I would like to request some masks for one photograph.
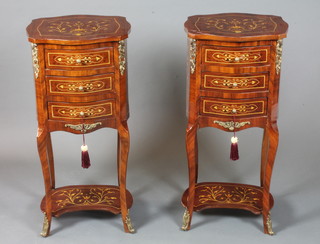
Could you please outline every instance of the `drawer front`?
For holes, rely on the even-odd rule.
[[[103,117],[110,117],[114,116],[114,100],[105,100],[107,101],[97,103],[93,103],[89,105],[83,106],[85,105],[77,105],[62,103],[48,102],[49,115],[49,119],[71,119],[76,120],[91,119]]]
[[[244,100],[229,100],[217,99],[205,98],[201,98],[201,109],[200,113],[204,115],[215,116],[257,116],[266,114],[266,109],[267,101],[266,99]]]
[[[46,64],[47,68],[52,69],[82,69],[88,67],[88,68],[106,66],[112,66],[113,64],[112,51],[114,50],[111,48],[103,48],[105,49],[95,51],[93,50],[47,50],[46,53]]]
[[[46,77],[47,81],[47,91],[49,95],[74,95],[93,94],[101,92],[107,92],[113,90],[114,76],[113,74],[107,74],[109,75],[104,75],[92,77],[83,77],[79,78],[63,77]]]
[[[201,89],[206,90],[216,90],[229,92],[236,91],[241,91],[245,92],[248,91],[263,90],[267,90],[268,80],[268,74],[250,75],[217,75],[210,73],[203,73],[202,76]]]
[[[203,53],[203,63],[210,64],[232,64],[236,65],[257,64],[265,64],[269,62],[270,47],[262,47],[240,48],[229,48],[225,47],[205,46]]]

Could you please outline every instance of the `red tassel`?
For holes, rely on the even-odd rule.
[[[238,145],[238,138],[234,136],[231,139],[231,144],[230,159],[235,161],[236,160],[240,159],[239,158]]]
[[[85,168],[89,168],[91,166],[90,161],[89,152],[88,154],[88,149],[87,145],[83,145],[81,146],[82,156],[81,158],[82,162],[82,167]]]

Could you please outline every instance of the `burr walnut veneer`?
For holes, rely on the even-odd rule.
[[[208,208],[235,208],[248,210],[254,213],[263,215],[264,233],[273,234],[270,215],[270,210],[273,205],[273,198],[269,191],[272,171],[277,149],[279,137],[277,123],[279,83],[281,63],[282,39],[286,36],[288,25],[278,16],[229,13],[231,14],[200,15],[189,17],[185,24],[185,29],[189,38],[189,56],[188,79],[189,83],[188,100],[188,123],[186,133],[186,146],[188,159],[189,177],[189,187],[182,196],[182,203],[186,208],[183,218],[183,224],[182,229],[189,230],[193,211],[197,211]],[[262,145],[260,186],[231,183],[210,182],[198,183],[197,129],[206,127],[214,127],[228,132],[232,132],[258,126],[264,130]]]
[[[27,33],[32,46],[32,55],[36,90],[38,123],[37,144],[42,167],[45,187],[45,195],[40,206],[44,216],[42,236],[47,236],[50,231],[51,220],[53,216],[59,217],[62,213],[84,210],[103,210],[117,214],[121,213],[125,232],[133,232],[128,210],[132,204],[132,197],[126,188],[126,175],[129,146],[129,133],[127,125],[127,120],[129,116],[127,89],[126,39],[130,30],[130,25],[124,17],[112,16],[101,16],[80,15],[35,19],[27,28]],[[78,134],[89,133],[104,127],[115,128],[118,132],[118,186],[100,185],[75,185],[56,188],[53,154],[50,133],[56,131],[63,131]]]

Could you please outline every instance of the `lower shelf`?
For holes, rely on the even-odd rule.
[[[205,182],[196,184],[195,188],[195,192],[194,211],[199,211],[204,209],[213,208],[228,208],[241,209],[250,211],[255,214],[261,214],[262,210],[263,188],[261,187],[250,185],[231,183]],[[188,188],[184,193],[182,197],[182,202],[183,206],[187,207],[188,192]],[[270,209],[272,208],[274,201],[272,196],[270,193]]]
[[[75,185],[73,186],[67,186],[54,189],[52,193],[52,216],[58,217],[63,214],[69,212],[81,211],[86,210],[99,210],[111,212],[118,215],[121,211],[120,206],[120,194],[118,186],[100,185]],[[126,198],[128,210],[132,206],[133,198],[129,191],[126,191]],[[44,213],[46,204],[46,198],[44,197],[41,203],[41,209]]]

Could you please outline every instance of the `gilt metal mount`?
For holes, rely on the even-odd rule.
[[[183,223],[181,229],[185,231],[187,230],[189,225],[190,219],[190,214],[188,210],[189,209],[185,209],[185,211],[183,215]]]
[[[215,120],[212,122],[215,124],[217,124],[225,128],[231,130],[229,131],[233,131],[236,127],[237,129],[242,127],[248,124],[249,125],[250,125],[250,121],[237,122],[231,121],[227,121],[227,122]]]
[[[39,68],[38,53],[38,49],[37,44],[31,43],[32,53],[32,58],[34,73],[35,78],[37,79],[39,76]]]
[[[280,73],[281,68],[282,56],[282,50],[283,40],[281,39],[277,41],[276,50],[276,72],[278,76]]]
[[[195,71],[196,67],[196,40],[190,38],[189,55],[190,67],[190,71],[192,75]]]
[[[98,123],[88,124],[79,124],[75,125],[71,124],[65,124],[65,127],[68,127],[77,131],[81,131],[82,133],[86,133],[86,132],[95,128],[99,125],[103,125],[102,124],[101,122],[96,122]]]
[[[118,52],[119,50],[119,64],[120,74],[123,75],[125,71],[126,67],[126,59],[125,55],[126,45],[125,40],[121,40],[120,42],[119,40]]]

